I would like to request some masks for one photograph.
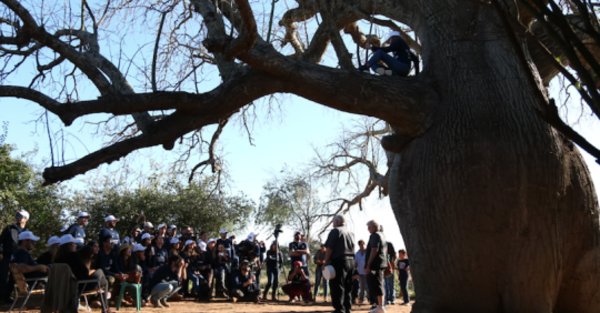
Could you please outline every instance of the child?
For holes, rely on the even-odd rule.
[[[406,251],[402,248],[399,252],[399,259],[397,262],[397,266],[399,274],[399,280],[404,302],[402,305],[410,306],[410,300],[408,292],[408,281],[410,269],[409,262]]]

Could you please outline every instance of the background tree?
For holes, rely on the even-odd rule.
[[[294,230],[299,230],[306,236],[310,251],[314,252],[319,245],[321,240],[317,238],[315,233],[330,216],[330,205],[321,201],[319,197],[318,189],[318,183],[314,180],[310,174],[300,174],[292,170],[284,169],[263,186],[263,193],[261,197],[261,202],[258,207],[255,222],[259,225],[266,227],[270,234],[274,229],[276,224],[281,224],[285,227]]]
[[[199,131],[209,125],[217,129],[214,139],[236,112],[244,112],[253,101],[277,93],[291,93],[338,110],[375,117],[389,123],[393,134],[382,139],[382,146],[392,154],[388,186],[390,200],[408,248],[417,296],[414,312],[599,312],[600,262],[598,204],[589,173],[577,149],[566,136],[577,139],[558,123],[547,124],[552,108],[547,85],[559,73],[567,77],[568,71],[545,70],[558,65],[537,43],[552,38],[563,45],[544,45],[571,56],[560,60],[561,66],[572,65],[582,79],[586,72],[577,68],[577,60],[583,57],[593,70],[598,42],[596,17],[588,2],[570,0],[575,6],[550,0],[468,0],[376,0],[312,1],[298,0],[299,6],[282,13],[279,23],[285,31],[281,39],[285,46],[276,48],[263,40],[251,6],[246,0],[192,1],[114,1],[52,8],[52,15],[25,1],[3,0],[0,43],[5,62],[0,96],[19,97],[35,101],[68,125],[81,116],[105,112],[120,117],[111,144],[78,160],[48,167],[43,174],[47,184],[66,180],[145,147],[160,145],[169,150],[179,142],[186,148],[202,146],[208,151],[207,166],[215,164],[211,142],[199,140]],[[341,37],[341,29],[363,48],[368,40],[357,25],[361,19],[381,23],[392,29],[402,22],[414,33],[408,45],[421,52],[423,71],[415,77],[378,77],[356,71],[353,58]],[[142,15],[156,31],[154,46],[137,58],[138,84],[131,84],[126,66],[120,67],[121,56],[104,52],[107,46],[133,33],[126,25],[139,24]],[[204,73],[198,67],[216,65],[223,83],[206,93],[196,89]],[[37,70],[30,82],[16,86],[7,84],[25,63]],[[78,98],[78,87],[83,79],[93,84],[99,97]],[[331,42],[340,67],[320,63]],[[586,78],[583,89],[596,99],[594,82]],[[316,21],[314,28],[304,27],[307,39],[300,40],[300,26]],[[593,26],[578,27],[577,18]]]

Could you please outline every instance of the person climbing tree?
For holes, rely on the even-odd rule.
[[[396,31],[392,31],[384,43],[389,45],[386,47],[371,46],[370,48],[374,53],[365,65],[358,66],[360,71],[368,71],[370,69],[379,74],[388,76],[395,75],[406,77],[411,69],[411,63],[416,57],[410,50],[406,42],[402,38],[400,32]],[[382,60],[385,64],[385,66],[378,63]],[[392,52],[393,56],[389,56],[388,52]]]

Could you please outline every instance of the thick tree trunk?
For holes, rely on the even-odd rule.
[[[432,76],[442,100],[439,113],[434,117],[433,126],[425,135],[412,141],[393,161],[390,179],[390,199],[408,249],[417,297],[413,312],[600,312],[600,271],[598,203],[588,170],[577,149],[568,141],[537,117],[531,108],[537,105],[522,69],[494,10],[472,6],[468,1],[459,2],[432,0],[422,2],[425,19],[421,36],[426,68],[431,70],[423,74]]]

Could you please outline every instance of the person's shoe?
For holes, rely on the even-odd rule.
[[[130,296],[124,296],[124,298],[123,299],[128,302],[135,303],[135,299],[134,299]]]
[[[276,295],[274,294],[272,294],[271,300],[274,301],[278,301],[276,299]]]
[[[76,310],[81,311],[88,311],[88,308],[85,306],[81,304],[79,304],[78,307],[78,309]]]
[[[294,303],[296,301],[295,297],[290,297],[289,301],[290,303]]]
[[[376,304],[372,304],[371,306],[371,310],[373,310],[378,307],[377,306]]]
[[[90,305],[91,308],[100,308],[102,307],[102,303],[98,300],[91,302]]]
[[[399,305],[403,306],[410,306],[412,305],[408,302],[406,302]]]
[[[235,297],[232,297],[231,301],[233,302],[231,303],[235,303],[239,300]]]
[[[385,308],[382,306],[377,306],[376,308],[370,311],[370,313],[385,313]]]
[[[148,301],[144,300],[142,300],[141,305],[141,307],[147,307],[148,305]]]
[[[170,304],[167,303],[167,299],[163,298],[164,299],[160,300],[161,303],[164,307],[169,308],[171,307]]]
[[[152,298],[151,302],[154,307],[159,308],[164,308],[161,303],[157,300],[153,300]]]

